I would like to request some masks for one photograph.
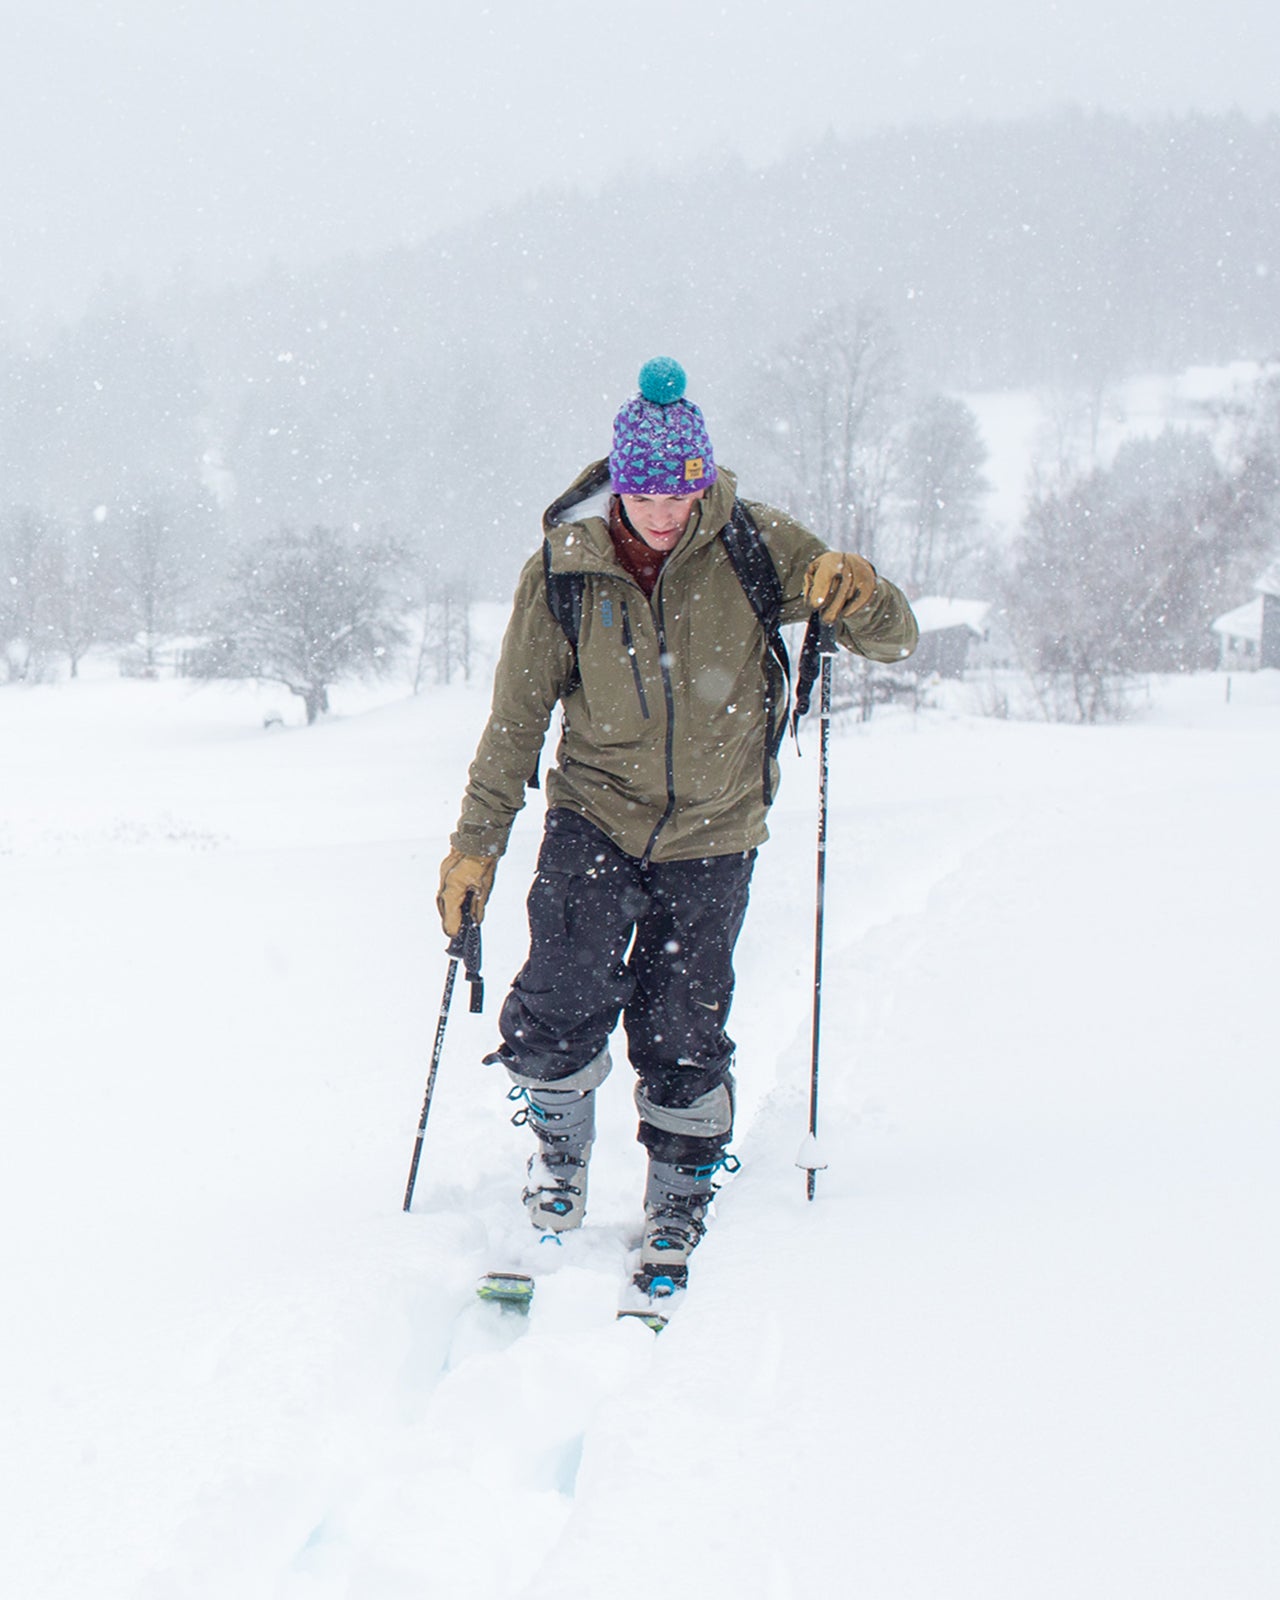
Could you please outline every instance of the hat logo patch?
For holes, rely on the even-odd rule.
[[[689,483],[703,476],[704,464],[704,458],[699,457],[685,459],[684,470],[684,480]]]

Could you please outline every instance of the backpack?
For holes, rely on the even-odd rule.
[[[812,687],[819,669],[819,638],[816,612],[811,618],[805,636],[793,702],[789,653],[780,628],[784,593],[772,557],[746,507],[735,498],[730,520],[718,534],[766,639],[765,692],[766,739],[763,767],[763,797],[766,807],[772,803],[772,761],[776,759],[789,722],[794,737],[800,719],[809,709]],[[544,537],[543,558],[546,603],[574,652],[568,694],[581,682],[576,653],[581,627],[585,574],[552,572],[550,540]],[[563,499],[550,508],[547,519],[555,522],[568,506]],[[588,484],[572,501],[584,498],[601,484]],[[536,767],[528,786],[539,786]]]

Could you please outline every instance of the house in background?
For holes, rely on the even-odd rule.
[[[983,641],[987,635],[987,621],[991,608],[991,602],[934,596],[925,596],[910,602],[920,628],[920,639],[909,665],[923,677],[935,673],[942,678],[958,678],[963,675],[970,647],[975,641]]]
[[[1276,562],[1255,584],[1255,598],[1214,620],[1210,627],[1219,637],[1219,669],[1224,670],[1255,670],[1263,668],[1280,668],[1280,562]]]

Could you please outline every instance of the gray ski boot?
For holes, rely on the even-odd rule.
[[[645,1219],[640,1268],[634,1279],[636,1285],[653,1297],[667,1296],[687,1286],[688,1258],[705,1233],[705,1217],[714,1195],[712,1176],[725,1162],[723,1158],[707,1165],[678,1165],[657,1160],[650,1155],[645,1200]]]
[[[559,1233],[580,1227],[585,1217],[588,1168],[595,1128],[595,1090],[610,1070],[609,1054],[605,1051],[569,1077],[547,1083],[510,1072],[516,1086],[511,1097],[524,1099],[525,1104],[512,1120],[518,1125],[530,1126],[540,1146],[528,1162],[526,1184],[522,1197],[532,1225],[540,1231]]]

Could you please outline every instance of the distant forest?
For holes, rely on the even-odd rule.
[[[209,292],[177,280],[155,297],[107,282],[85,316],[38,345],[0,344],[0,510],[101,528],[157,509],[210,560],[278,530],[323,526],[397,540],[442,575],[466,572],[472,592],[502,596],[536,539],[538,514],[586,461],[607,451],[609,422],[648,355],[675,354],[685,365],[723,461],[739,469],[747,493],[769,488],[752,469],[777,426],[768,385],[780,351],[800,348],[823,314],[871,306],[893,338],[902,385],[918,397],[1013,386],[1092,393],[1133,373],[1280,354],[1280,121],[1202,115],[1144,123],[1074,112],[1038,120],[904,129],[856,139],[830,138],[761,171],[741,164],[618,181],[594,196],[547,189],[418,248],[349,257],[312,272],[269,274],[245,287]]]

